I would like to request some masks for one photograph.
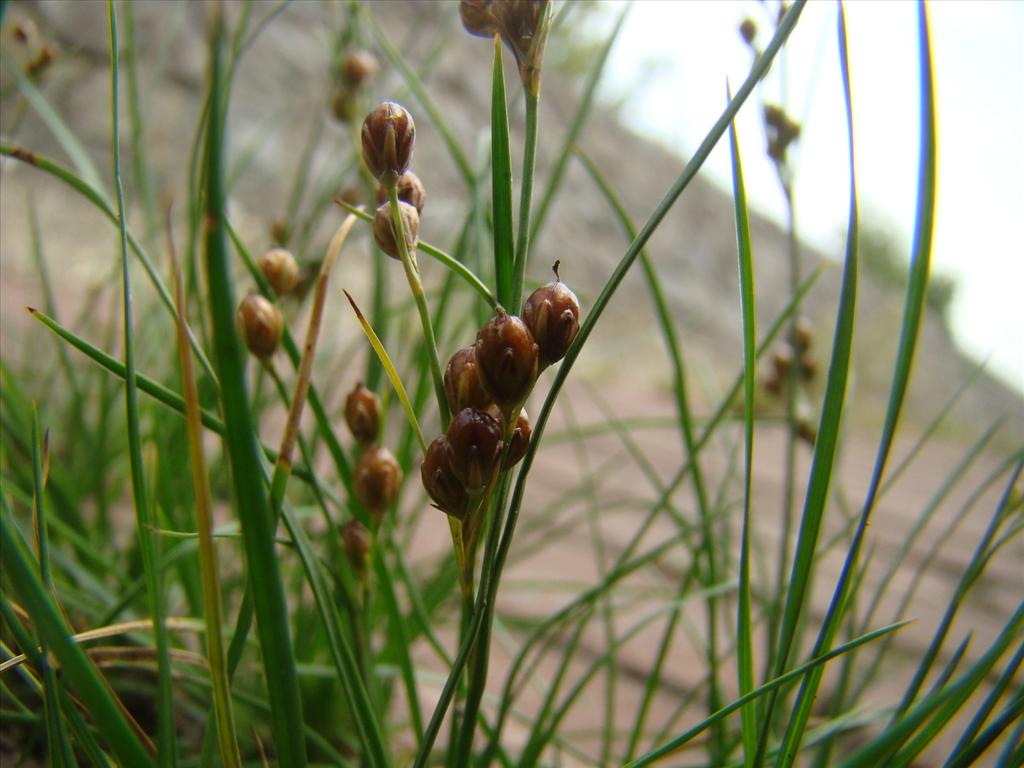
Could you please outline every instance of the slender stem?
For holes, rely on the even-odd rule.
[[[525,93],[526,115],[526,135],[525,139],[518,228],[514,265],[513,296],[512,305],[508,310],[513,311],[520,306],[529,254],[530,236],[530,221],[538,132],[538,115],[539,93],[530,93],[527,89]]]
[[[412,295],[416,304],[423,330],[426,350],[429,362],[443,430],[446,430],[450,421],[450,415],[445,394],[441,369],[437,353],[437,348],[435,336],[414,251],[410,251],[400,210],[396,186],[388,189],[393,226],[396,236],[399,252]]]

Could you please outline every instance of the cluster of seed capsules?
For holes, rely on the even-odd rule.
[[[770,367],[766,372],[762,381],[766,390],[772,394],[780,395],[794,365],[798,365],[801,381],[810,382],[816,377],[818,365],[811,348],[813,340],[813,329],[809,319],[800,316],[796,321],[792,340],[775,344],[771,349]]]
[[[580,308],[576,295],[558,278],[556,269],[556,280],[537,289],[526,299],[521,317],[509,314],[501,308],[479,332],[474,345],[459,350],[451,357],[444,374],[444,390],[453,418],[446,433],[436,438],[428,448],[421,467],[423,485],[437,508],[460,520],[473,512],[475,502],[485,495],[500,471],[512,468],[524,455],[530,442],[531,426],[522,408],[541,370],[563,358],[579,329]]]

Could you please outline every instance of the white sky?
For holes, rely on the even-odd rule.
[[[1024,204],[1024,2],[940,1],[929,3],[938,130],[938,187],[933,272],[956,278],[958,284],[951,315],[958,344],[976,359],[989,359],[989,370],[1024,392],[1024,251],[1020,234]],[[762,48],[772,35],[765,4],[751,1],[641,0],[635,3],[610,59],[604,86],[605,97],[618,101],[628,94],[622,113],[631,125],[684,152],[692,152],[723,109],[726,76],[736,89],[748,73],[752,58],[736,29],[748,14],[759,23],[758,43]],[[911,2],[854,0],[846,5],[853,99],[857,177],[862,219],[874,219],[892,229],[908,255],[916,203],[919,119],[917,5]],[[836,3],[810,1],[791,37],[784,61],[763,84],[766,99],[782,103],[804,126],[796,153],[797,220],[801,235],[830,253],[841,254],[848,211],[844,111],[838,61]],[[752,205],[782,222],[784,209],[772,167],[766,157],[759,112],[752,99],[738,120],[748,195]],[[732,188],[727,143],[722,141],[704,168],[726,188]],[[622,0],[606,0],[608,22],[621,10]]]

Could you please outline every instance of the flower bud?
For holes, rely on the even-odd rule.
[[[508,454],[506,455],[502,464],[502,469],[509,469],[522,460],[529,445],[532,429],[524,410],[518,416],[517,423],[509,442]]]
[[[560,279],[536,289],[527,299],[523,309],[523,319],[533,336],[539,348],[539,365],[542,369],[562,359],[579,330],[579,316],[580,310],[578,298]]]
[[[384,102],[371,111],[364,120],[361,136],[364,162],[372,175],[388,188],[395,185],[403,173],[408,169],[411,158],[415,136],[415,126],[412,116],[401,106],[392,102]]]
[[[289,225],[287,221],[284,217],[277,217],[272,222],[270,228],[270,235],[274,243],[283,247],[287,242],[291,233]]]
[[[375,75],[379,68],[376,57],[366,50],[356,49],[348,52],[341,63],[341,75],[345,82],[353,88],[358,88]]]
[[[376,441],[379,429],[379,416],[380,406],[378,396],[359,382],[347,396],[344,413],[347,426],[360,445],[366,447],[371,445]]]
[[[375,516],[380,516],[393,504],[397,497],[401,485],[402,473],[397,460],[387,448],[377,446],[367,450],[360,459],[355,469],[355,491],[360,502]]]
[[[493,37],[498,31],[495,18],[491,12],[491,7],[492,0],[461,0],[459,8],[460,17],[465,28],[470,34],[485,37]]]
[[[452,471],[448,461],[448,444],[446,436],[440,436],[433,441],[428,448],[421,466],[421,478],[425,489],[438,508],[450,515],[462,520],[467,510],[468,500],[466,490]]]
[[[453,474],[468,492],[480,492],[491,482],[498,470],[503,446],[501,427],[495,419],[485,412],[467,408],[459,412],[452,421],[447,432],[446,449],[447,462]]]
[[[383,252],[395,259],[401,260],[401,253],[395,233],[390,203],[386,203],[378,208],[375,214],[373,225],[373,233],[376,242]],[[415,250],[418,236],[419,217],[415,207],[405,202],[399,202],[399,210],[403,224],[403,231],[408,251],[411,253]]]
[[[497,313],[478,334],[475,345],[477,362],[481,380],[495,402],[499,406],[506,417],[526,399],[536,379],[538,371],[538,346],[526,325],[519,317],[509,315],[499,306]]]
[[[425,194],[423,184],[417,175],[411,171],[406,171],[398,181],[396,188],[398,199],[415,207],[418,214],[422,212]],[[388,190],[381,184],[377,189],[376,196],[378,206],[388,201]]]
[[[456,414],[465,408],[474,408],[478,410],[486,410],[492,403],[492,399],[482,384],[476,358],[475,346],[458,350],[450,359],[445,371],[443,380],[447,401],[452,414]]]
[[[741,37],[748,46],[752,45],[757,33],[757,28],[756,24],[752,19],[748,17],[741,24],[739,29]]]
[[[299,273],[298,265],[290,252],[283,248],[274,248],[259,257],[258,265],[262,273],[278,295],[286,295],[293,290],[298,281]]]
[[[280,311],[275,305],[259,294],[249,293],[240,303],[237,314],[237,319],[245,344],[251,353],[261,359],[270,358],[275,351],[281,336],[283,325],[283,319]]]
[[[366,527],[356,519],[347,522],[342,528],[342,537],[344,550],[355,572],[360,573],[365,572],[370,546],[370,533]]]

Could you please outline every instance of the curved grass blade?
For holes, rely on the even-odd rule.
[[[733,177],[733,191],[737,237],[740,301],[742,316],[744,365],[743,370],[744,392],[744,492],[737,611],[737,655],[738,687],[740,695],[745,695],[754,689],[754,670],[752,624],[752,612],[750,598],[750,535],[752,495],[754,424],[756,318],[754,288],[754,276],[748,210],[735,122],[730,124],[730,143]],[[757,712],[752,703],[741,708],[741,724],[745,767],[753,766],[757,746]]]
[[[119,47],[116,13],[112,0],[107,1],[109,32],[111,79],[111,103],[113,174],[117,205],[117,219],[120,238],[123,308],[123,342],[125,358],[125,388],[130,474],[139,544],[147,586],[146,590],[149,610],[153,619],[157,653],[158,680],[157,725],[157,754],[160,766],[176,766],[176,744],[170,662],[169,636],[165,625],[161,575],[155,566],[160,555],[152,534],[153,522],[143,462],[139,419],[135,357],[133,300],[126,223],[126,215],[120,163],[119,96]]]
[[[516,289],[513,281],[517,274],[517,267],[513,228],[512,177],[507,103],[503,72],[501,38],[497,34],[494,38],[494,53],[491,102],[491,142],[493,233],[496,293],[499,304],[514,313],[517,309],[515,297]]]
[[[798,633],[813,571],[817,561],[816,548],[833,475],[850,365],[855,317],[858,267],[858,211],[853,138],[852,110],[843,9],[840,5],[839,26],[840,57],[845,99],[850,181],[850,204],[846,250],[833,345],[820,421],[815,442],[812,464],[785,604],[772,676],[779,677],[785,669]],[[777,689],[769,696],[762,725],[755,766],[763,762],[778,693]],[[788,754],[783,750],[782,760]]]
[[[417,420],[416,415],[402,381],[390,357],[377,336],[347,290],[344,292],[367,338],[378,357],[394,389],[409,423],[420,446],[425,454],[427,447]]]
[[[255,611],[272,718],[275,749],[282,764],[303,768],[307,759],[299,694],[284,590],[274,542],[274,527],[268,495],[264,481],[255,426],[248,407],[249,399],[244,373],[244,360],[235,328],[235,307],[225,233],[226,211],[223,184],[223,139],[226,108],[223,73],[224,20],[218,15],[211,38],[212,71],[210,98],[210,118],[207,129],[205,159],[206,213],[206,262],[217,365],[221,380],[221,401],[226,429],[225,440],[231,466],[236,508],[241,520],[250,590]]]

